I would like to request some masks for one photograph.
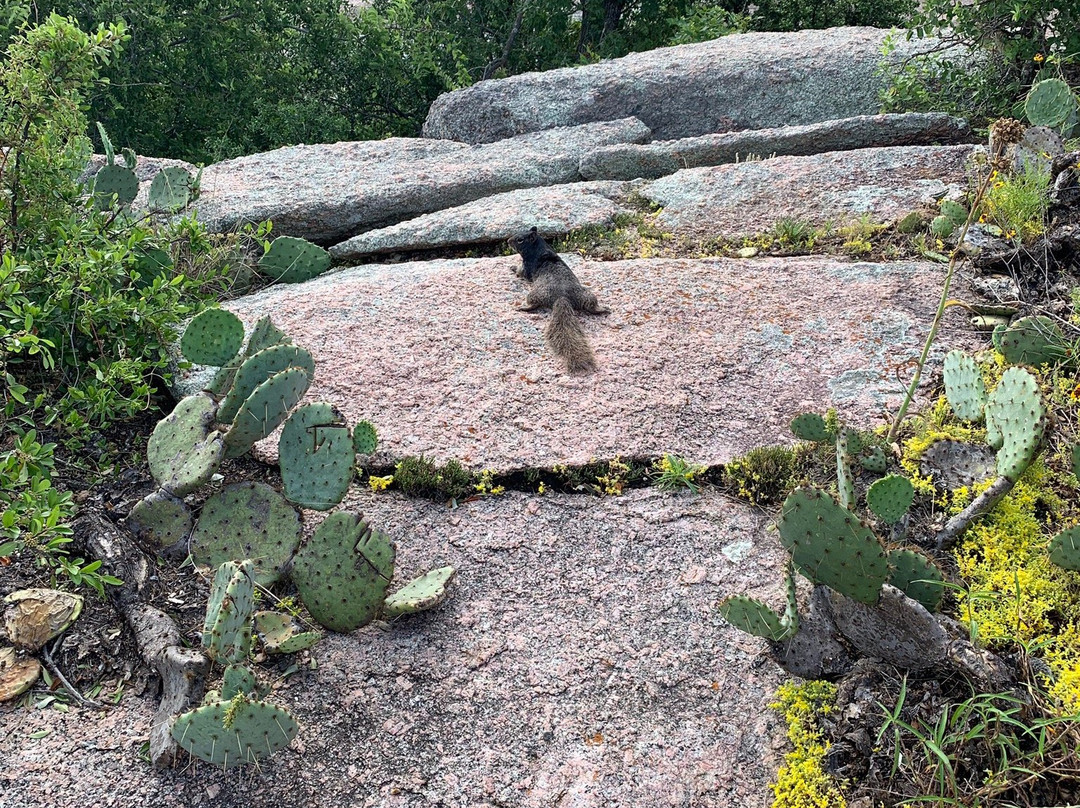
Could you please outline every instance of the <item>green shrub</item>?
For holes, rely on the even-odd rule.
[[[89,153],[84,109],[89,96],[100,83],[99,71],[116,57],[126,31],[121,23],[86,35],[69,20],[53,15],[42,25],[26,29],[9,44],[7,61],[0,65],[0,141],[10,148],[0,168],[0,378],[5,380],[0,423],[28,409],[47,408],[47,423],[56,424],[77,440],[96,428],[147,409],[153,388],[152,376],[165,374],[170,363],[165,350],[181,318],[191,311],[183,297],[194,297],[208,278],[190,278],[175,266],[170,253],[206,253],[191,222],[166,228],[117,210],[97,210],[78,181]]]

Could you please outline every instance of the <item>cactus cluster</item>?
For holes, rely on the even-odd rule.
[[[453,566],[431,571],[408,583],[389,598],[386,593],[393,576],[396,548],[384,534],[371,528],[360,515],[338,512],[328,516],[296,555],[291,575],[302,600],[318,623],[335,631],[348,632],[367,624],[378,616],[393,617],[423,611],[434,607],[445,599],[447,586],[456,575]]]
[[[127,209],[137,197],[140,183],[135,171],[137,159],[131,149],[124,149],[122,154],[123,164],[117,163],[113,145],[103,126],[99,122],[98,129],[105,153],[106,163],[94,176],[93,193],[95,204],[100,210],[110,210],[115,207],[122,211]],[[192,177],[189,172],[177,166],[160,169],[152,181],[148,194],[148,203],[152,212],[174,213],[186,207],[196,195],[200,176]]]
[[[225,562],[216,571],[209,598],[202,639],[204,647],[211,658],[225,666],[221,691],[208,691],[202,705],[176,717],[171,732],[176,742],[194,756],[227,769],[242,763],[254,763],[291,743],[299,729],[297,722],[286,710],[260,700],[257,695],[258,685],[254,673],[243,664],[251,651],[254,592],[254,568],[249,559],[241,562]]]

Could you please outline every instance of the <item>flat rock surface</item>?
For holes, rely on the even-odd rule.
[[[380,253],[502,241],[536,226],[541,234],[547,236],[566,233],[587,226],[611,226],[617,213],[626,210],[617,200],[628,191],[630,182],[589,182],[510,191],[470,203],[425,215],[385,228],[366,232],[333,246],[329,251],[334,261],[345,262]]]
[[[194,203],[200,218],[212,231],[228,231],[244,223],[273,219],[275,234],[303,237],[321,244],[333,244],[369,229],[383,227],[424,214],[514,189],[577,182],[581,155],[600,146],[624,142],[646,142],[652,135],[638,119],[630,118],[529,134],[482,147],[442,140],[395,138],[378,141],[294,146],[214,164],[203,170],[200,198]]]
[[[730,131],[802,124],[878,113],[880,106],[879,93],[886,82],[878,67],[883,60],[895,65],[914,53],[935,48],[937,40],[907,41],[902,33],[895,37],[895,49],[886,60],[881,50],[888,31],[864,26],[780,33],[760,32],[733,35],[706,42],[657,49],[586,65],[481,82],[440,96],[432,105],[424,125],[424,136],[484,144],[524,132],[632,116],[640,118],[660,141]]]
[[[543,343],[548,314],[519,312],[527,287],[513,272],[521,259],[509,257],[363,266],[338,271],[301,285],[275,287],[226,304],[250,326],[264,314],[315,356],[317,372],[308,397],[333,402],[353,423],[365,417],[375,423],[381,439],[376,462],[394,462],[407,454],[459,460],[468,467],[500,470],[586,463],[592,459],[677,453],[699,463],[721,463],[758,445],[792,440],[786,424],[798,412],[835,406],[853,418],[864,420],[899,402],[902,390],[895,371],[919,352],[938,301],[943,267],[929,262],[866,263],[823,257],[775,259],[663,259],[581,263],[575,271],[613,313],[581,320],[600,364],[596,374],[570,377]],[[935,361],[962,339],[952,325],[963,325],[962,314],[950,314],[934,351]],[[276,454],[276,440],[262,442],[268,457]]]
[[[657,178],[684,169],[745,161],[753,154],[758,158],[779,155],[805,155],[876,147],[970,142],[972,134],[966,121],[941,113],[909,113],[860,116],[805,125],[749,130],[644,144],[619,144],[600,148],[582,157],[580,171],[588,179],[631,180],[637,178]]]
[[[950,183],[966,188],[964,165],[974,148],[968,145],[867,148],[848,152],[831,152],[809,156],[789,156],[680,171],[639,187],[638,194],[664,208],[659,217],[660,224],[681,233],[696,233],[708,237],[748,235],[769,230],[783,217],[839,225],[868,214],[873,222],[886,222],[945,195]]]
[[[240,807],[441,806],[518,807],[680,806],[765,808],[773,801],[767,786],[782,759],[782,726],[767,706],[784,677],[763,654],[763,643],[724,624],[714,606],[726,594],[745,592],[781,605],[782,553],[761,516],[716,494],[665,494],[648,488],[605,500],[582,496],[510,494],[469,503],[457,509],[391,495],[355,494],[349,502],[399,543],[398,569],[411,574],[448,561],[460,570],[453,597],[435,612],[324,639],[310,655],[317,661],[281,683],[269,698],[295,713],[302,730],[293,745],[260,765],[224,773],[204,763],[156,774],[139,756],[153,708],[151,700],[128,696],[114,712],[97,715],[0,707],[0,783],[5,808],[58,808],[135,805]]]

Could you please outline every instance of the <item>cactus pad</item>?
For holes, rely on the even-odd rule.
[[[932,220],[930,226],[930,231],[933,236],[940,239],[944,239],[950,237],[954,231],[956,226],[950,218],[944,215],[939,215]]]
[[[960,227],[967,222],[968,215],[968,210],[962,205],[954,201],[946,199],[942,199],[940,206],[941,213],[956,227]]]
[[[1076,98],[1067,82],[1061,79],[1053,78],[1034,83],[1025,100],[1024,107],[1025,115],[1034,126],[1061,127],[1075,111],[1077,106]]]
[[[208,395],[197,394],[181,400],[170,414],[157,423],[148,443],[147,456],[151,473],[160,486],[174,495],[182,497],[207,483],[220,464],[224,449],[220,433],[211,430],[217,406]]]
[[[718,607],[723,617],[736,628],[751,635],[779,642],[791,636],[794,632],[790,627],[783,624],[781,616],[777,614],[763,602],[744,596],[733,596],[722,601]]]
[[[829,441],[831,437],[824,418],[816,413],[803,413],[794,417],[790,423],[790,428],[795,437],[802,441],[821,442]]]
[[[124,209],[135,200],[139,189],[139,182],[135,172],[126,167],[114,164],[104,166],[96,175],[94,181],[94,195],[95,205],[101,210],[111,209],[115,204]]]
[[[159,489],[138,502],[129,513],[126,524],[127,528],[143,542],[158,551],[167,551],[177,546],[190,534],[193,523],[192,514],[183,501],[165,491]]]
[[[353,429],[353,444],[355,453],[359,455],[368,455],[373,454],[377,446],[377,434],[374,425],[365,419],[357,423]]]
[[[316,621],[328,629],[341,632],[348,632],[368,623],[376,617],[384,601],[386,589],[393,575],[395,547],[383,534],[370,528],[359,515],[337,512],[328,516],[296,555],[292,572],[293,580],[305,605]]]
[[[256,582],[262,586],[269,586],[281,577],[284,565],[288,562],[300,541],[300,526],[298,514],[277,492],[263,483],[243,482],[227,486],[206,501],[191,538],[191,556],[200,565],[215,566],[230,560],[251,559],[254,564]]]
[[[888,574],[885,554],[879,541],[872,531],[853,514],[825,493],[816,489],[803,487],[792,492],[784,502],[778,527],[781,543],[790,553],[798,571],[815,583],[824,584],[846,596],[864,603],[875,603]]]
[[[291,344],[291,339],[273,324],[268,316],[264,316],[256,322],[254,327],[242,354],[236,356],[226,365],[219,370],[210,386],[210,390],[216,395],[220,396],[226,393],[231,387],[239,366],[249,357],[273,345],[282,344]]]
[[[291,368],[302,368],[307,372],[309,381],[314,378],[314,361],[311,355],[306,349],[290,344],[275,344],[257,352],[245,359],[236,372],[231,386],[220,405],[217,418],[222,423],[232,423],[244,402],[248,399],[258,386],[276,374]]]
[[[1068,344],[1062,332],[1055,322],[1048,317],[1039,315],[1021,318],[1007,327],[1001,336],[999,349],[1009,364],[1021,364],[1035,366],[1046,364],[1052,365],[1067,360],[1069,356]]]
[[[343,500],[352,480],[355,452],[347,422],[331,404],[320,402],[305,405],[297,409],[286,422],[279,441],[279,461],[284,492],[287,499],[301,507],[322,511],[328,510]]]
[[[180,210],[187,206],[192,199],[194,186],[194,179],[188,171],[178,166],[172,166],[161,169],[154,177],[149,188],[148,204],[151,210],[172,213]]]
[[[329,268],[331,261],[329,253],[322,248],[301,238],[287,237],[278,237],[259,261],[258,268],[262,274],[276,281],[286,283],[296,283],[306,281],[323,273]]]
[[[322,636],[318,631],[304,631],[291,616],[272,611],[264,611],[254,613],[254,624],[256,632],[266,652],[270,654],[281,654],[294,653],[312,647]]]
[[[1050,560],[1056,565],[1069,570],[1080,571],[1080,525],[1060,532],[1051,539],[1048,547]]]
[[[944,579],[940,569],[924,554],[908,548],[898,548],[889,552],[888,561],[890,569],[888,583],[904,592],[907,596],[917,601],[930,612],[938,611],[944,591],[943,583]]]
[[[879,446],[875,446],[870,449],[868,454],[860,459],[860,465],[865,469],[873,473],[881,474],[885,473],[888,467],[887,458],[883,449]]]
[[[946,396],[956,416],[962,420],[974,423],[982,422],[987,398],[986,386],[974,359],[961,351],[955,349],[946,356],[944,364],[944,380]]]
[[[228,701],[238,694],[247,695],[257,691],[257,681],[253,672],[244,665],[236,664],[230,664],[224,669],[222,689],[218,695],[217,701],[223,700]]]
[[[1039,450],[1046,424],[1046,416],[1038,386],[1032,375],[1022,368],[1010,367],[1005,371],[1000,382],[988,399],[987,408],[988,441],[991,441],[991,427],[1001,443],[996,460],[998,474],[1016,482],[1030,464]]]
[[[233,664],[243,661],[247,656],[251,646],[250,620],[254,601],[253,565],[249,559],[239,563],[228,561],[218,566],[211,588],[203,630],[202,643],[211,659],[223,664]]]
[[[310,378],[305,369],[293,367],[278,373],[258,385],[243,403],[224,438],[226,457],[236,457],[245,453],[258,441],[266,437],[280,425],[304,395],[310,384]]]
[[[181,351],[185,358],[194,363],[209,365],[225,365],[238,353],[243,343],[244,331],[243,324],[235,314],[223,309],[207,309],[191,320],[181,339]]]
[[[874,482],[869,488],[866,495],[867,505],[873,513],[885,522],[891,524],[899,521],[909,509],[914,499],[914,487],[908,478],[900,475],[889,475]]]
[[[837,431],[836,446],[836,463],[839,501],[841,506],[850,509],[855,505],[854,481],[851,468],[853,454],[860,451],[861,443],[856,432],[851,429],[842,427]]]
[[[454,567],[448,566],[432,570],[408,583],[401,589],[386,598],[383,608],[383,614],[388,618],[415,613],[433,608],[445,600],[447,588],[457,575]]]
[[[933,479],[938,488],[949,490],[964,487],[970,487],[991,477],[996,473],[994,452],[987,447],[954,440],[943,439],[932,444],[924,451],[920,461],[920,473]]]
[[[300,730],[297,723],[287,711],[270,703],[249,699],[238,693],[232,700],[207,704],[178,716],[173,724],[172,735],[180,746],[196,757],[227,769],[242,763],[257,763],[260,759],[288,746]]]

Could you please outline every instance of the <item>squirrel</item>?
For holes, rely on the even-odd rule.
[[[575,310],[596,315],[608,314],[610,310],[599,306],[597,296],[584,287],[570,268],[544,240],[534,227],[526,233],[510,238],[508,244],[522,256],[522,267],[518,274],[532,285],[521,311],[532,311],[551,307],[552,314],[545,333],[546,342],[553,352],[563,359],[570,373],[592,372],[596,367],[595,357],[575,316]]]

